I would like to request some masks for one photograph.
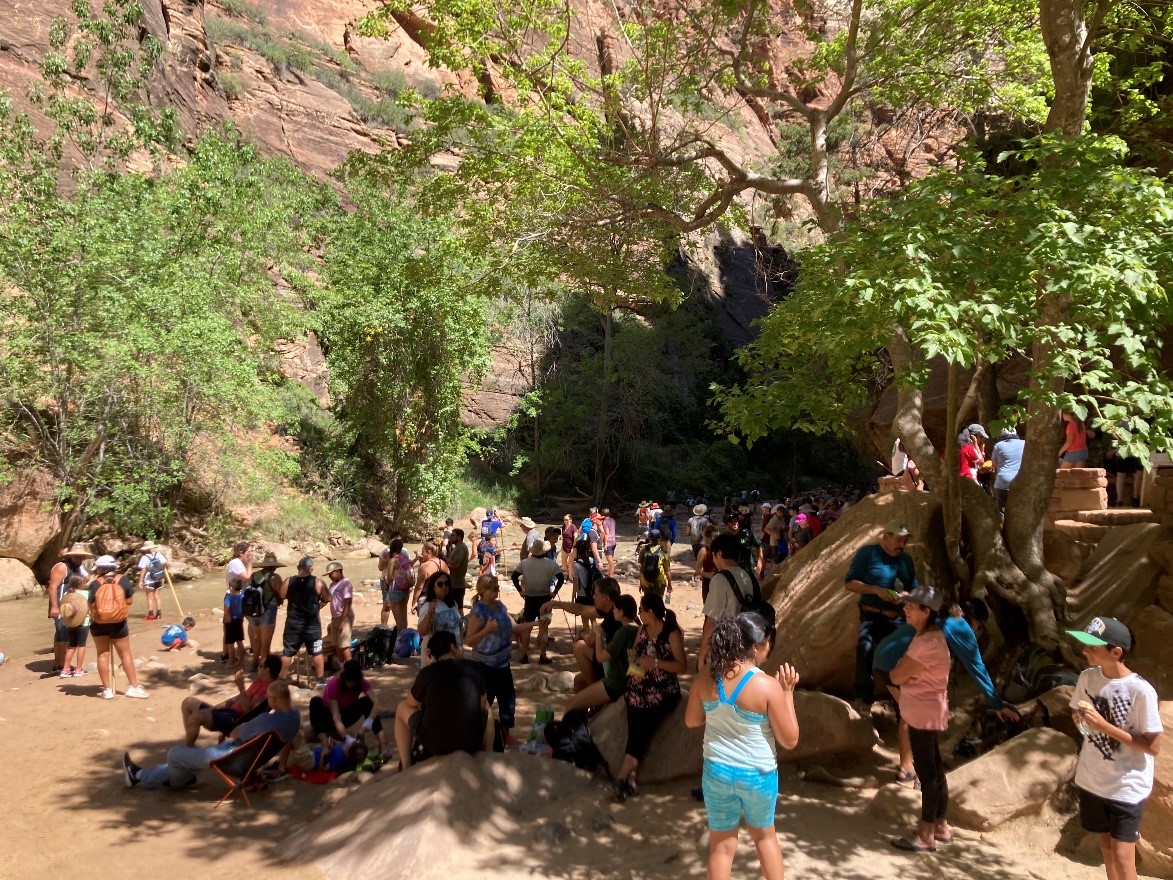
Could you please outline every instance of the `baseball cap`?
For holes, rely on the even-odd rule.
[[[921,585],[904,597],[904,601],[908,603],[920,605],[930,608],[934,611],[939,613],[943,607],[944,601],[942,594],[933,587]]]
[[[982,425],[974,423],[967,426],[966,430],[969,434],[978,436],[988,439],[988,434]]]
[[[112,555],[103,555],[96,558],[94,565],[95,569],[117,569],[117,563]]]
[[[884,533],[902,537],[911,535],[908,527],[907,522],[900,518],[896,518],[889,521],[885,526]]]
[[[1109,647],[1118,647],[1127,651],[1132,649],[1132,637],[1128,627],[1115,618],[1107,617],[1096,617],[1091,620],[1084,630],[1068,630],[1066,633],[1082,644],[1094,646]]]

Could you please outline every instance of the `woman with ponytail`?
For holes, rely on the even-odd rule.
[[[622,765],[614,784],[617,799],[621,802],[636,793],[635,776],[657,727],[678,705],[681,695],[678,675],[687,671],[687,662],[682,633],[673,611],[666,609],[662,596],[654,592],[646,592],[641,599],[638,616],[641,625],[628,667],[628,683],[626,695],[628,737]]]
[[[783,664],[773,678],[756,667],[768,655],[774,640],[774,627],[755,611],[719,621],[711,633],[707,665],[696,676],[684,717],[687,727],[705,726],[702,786],[709,827],[709,880],[728,880],[736,850],[740,817],[744,815],[766,880],[783,880],[783,860],[773,822],[779,783],[774,740],[789,750],[797,745],[799,733],[793,695],[800,676],[789,664]]]

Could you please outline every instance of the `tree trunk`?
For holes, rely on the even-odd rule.
[[[1092,1],[1092,21],[1088,18],[1089,5],[1087,0],[1039,0],[1041,31],[1048,54],[1055,95],[1045,126],[1045,131],[1061,133],[1070,139],[1079,135],[1085,122],[1094,68],[1094,56],[1091,49],[1091,40],[1108,6],[1107,0]]]
[[[958,596],[969,592],[971,579],[970,572],[961,554],[962,510],[960,494],[962,482],[969,482],[961,478],[959,472],[959,454],[957,434],[951,428],[956,425],[960,403],[960,369],[956,363],[950,363],[948,369],[947,410],[946,420],[947,432],[945,439],[945,459],[942,484],[943,510],[945,530],[945,544],[953,578],[958,587]]]
[[[595,506],[601,506],[608,480],[606,474],[607,436],[609,428],[609,403],[612,375],[612,328],[614,307],[609,304],[605,308],[603,319],[604,337],[603,378],[599,402],[599,417],[596,441],[593,483],[593,501]]]

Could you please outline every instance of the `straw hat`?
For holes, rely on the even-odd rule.
[[[525,528],[532,529],[536,527],[536,523],[528,516],[523,516],[519,521],[520,525]]]
[[[259,566],[262,569],[277,569],[281,567],[274,553],[272,552],[266,553]]]
[[[708,509],[705,504],[696,504],[693,509],[693,514],[696,516],[702,516],[706,514]]]
[[[61,617],[69,627],[81,626],[88,613],[88,602],[85,594],[78,592],[68,592],[63,596],[59,606]]]
[[[61,557],[74,557],[87,558],[91,557],[93,553],[86,544],[77,542],[61,553]]]

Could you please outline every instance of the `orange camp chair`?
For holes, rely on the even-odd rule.
[[[257,735],[222,757],[208,764],[230,787],[217,803],[217,807],[238,793],[243,797],[247,806],[252,807],[245,787],[254,782],[257,772],[279,754],[286,744],[276,732],[268,731]]]

